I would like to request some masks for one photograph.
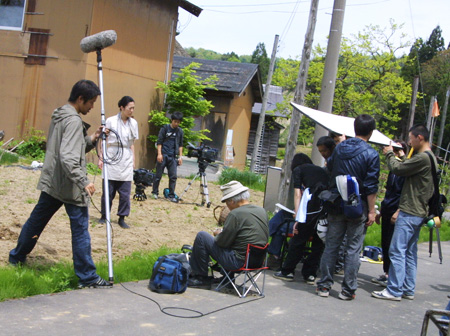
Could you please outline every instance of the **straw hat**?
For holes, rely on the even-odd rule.
[[[223,196],[221,200],[221,202],[226,202],[224,201],[239,194],[248,190],[248,188],[242,185],[240,182],[236,181],[232,181],[220,187],[220,188],[223,194]]]

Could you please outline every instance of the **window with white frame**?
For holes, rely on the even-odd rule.
[[[23,26],[26,4],[27,0],[0,0],[0,29],[5,30],[15,30],[19,31],[22,30]]]

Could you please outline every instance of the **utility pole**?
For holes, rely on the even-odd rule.
[[[433,105],[434,107],[435,96],[432,96],[430,100],[429,111],[428,110],[427,121],[427,128],[431,133],[432,119],[432,115]],[[432,139],[429,140],[432,141]]]
[[[258,152],[261,141],[261,136],[262,130],[265,120],[265,115],[268,97],[269,95],[271,82],[274,70],[274,67],[276,58],[276,54],[278,45],[279,35],[275,35],[275,37],[271,59],[267,80],[264,92],[263,97],[262,105],[257,128],[255,138],[254,146],[252,154],[250,170],[254,173],[257,160]]]
[[[338,64],[344,17],[346,0],[335,0],[333,10],[331,25],[327,49],[327,53],[325,61],[324,73],[322,81],[320,100],[318,109],[324,112],[331,113],[332,109]],[[328,131],[320,126],[316,125],[311,158],[314,164],[322,166],[325,161],[316,148],[316,143],[320,137],[328,135]]]
[[[417,99],[417,95],[419,83],[419,76],[415,76],[414,78],[413,85],[413,91],[410,105],[408,122],[407,127],[406,133],[403,140],[407,139],[409,131],[414,124],[415,114],[416,105]]]
[[[305,91],[307,79],[314,34],[317,18],[318,6],[319,0],[312,0],[305,39],[300,63],[300,67],[297,79],[297,83],[294,98],[295,103],[303,105],[304,101]],[[280,179],[280,184],[278,197],[279,203],[287,205],[288,194],[291,177],[291,173],[290,165],[295,154],[299,129],[301,120],[301,113],[297,110],[293,108],[290,124],[289,134],[286,146],[285,156],[283,161]]]
[[[440,149],[438,149],[442,146],[443,136],[444,132],[448,106],[450,91],[450,86],[447,88],[445,101],[444,106],[442,112],[442,116],[439,133],[437,144],[437,147],[435,153],[438,156]]]

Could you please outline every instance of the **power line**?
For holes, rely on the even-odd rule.
[[[273,6],[277,6],[281,5],[294,4],[298,2],[299,1],[294,1],[293,2],[275,3],[259,4],[255,4],[235,5],[200,5],[198,6],[203,8],[214,7],[221,7],[219,8],[228,7],[250,7]],[[303,0],[305,1],[300,1],[303,2],[310,2],[307,0]]]

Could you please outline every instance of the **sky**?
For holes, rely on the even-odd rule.
[[[271,54],[276,33],[280,36],[277,57],[300,59],[307,27],[311,0],[188,0],[192,3],[204,9],[198,18],[180,8],[177,39],[184,48],[190,47],[207,49],[222,53],[234,52],[239,55],[251,55],[259,42],[264,42],[269,58]],[[432,31],[439,24],[441,28],[446,48],[450,42],[450,0],[347,0],[344,17],[343,36],[351,38],[352,34],[362,32],[367,25],[377,25],[382,28],[389,27],[391,18],[397,24],[404,24],[401,31],[407,35],[407,40],[413,42],[417,38],[428,39]],[[330,27],[334,0],[319,0],[319,7],[314,37],[314,45],[320,44],[326,48]],[[409,54],[409,48],[399,52]]]

